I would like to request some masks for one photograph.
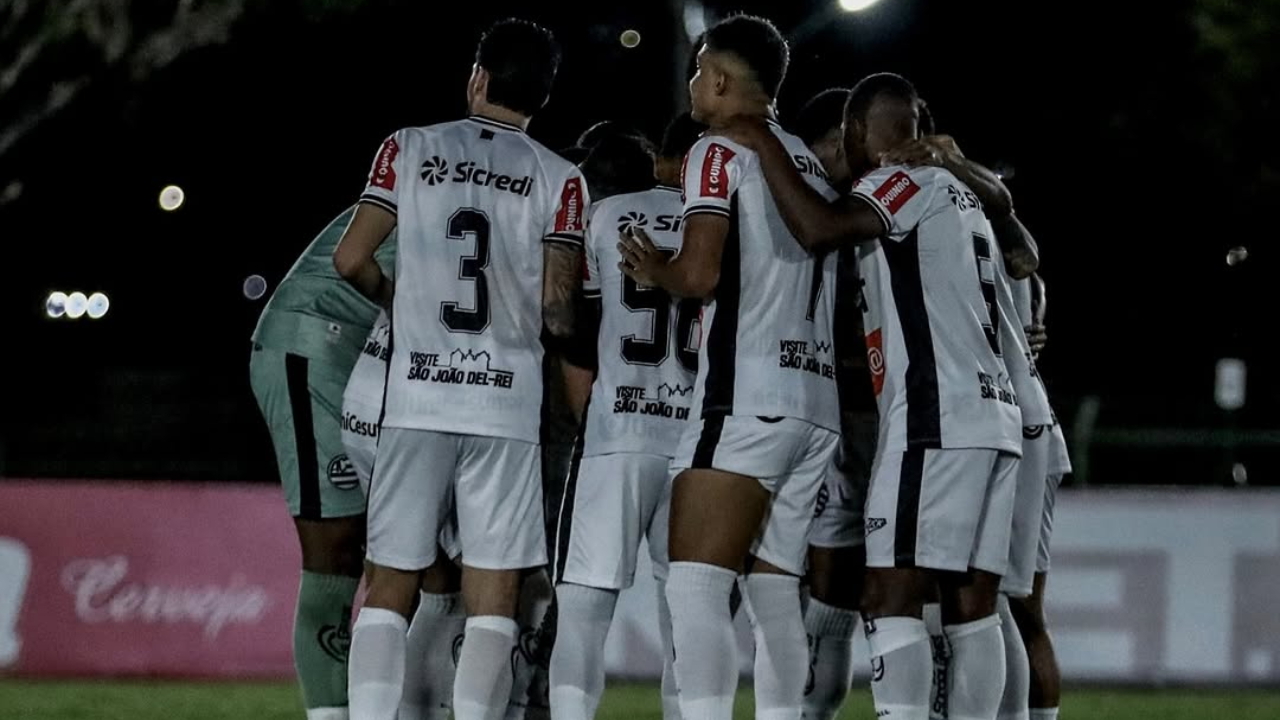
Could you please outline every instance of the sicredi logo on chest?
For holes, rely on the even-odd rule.
[[[530,197],[534,179],[528,175],[517,177],[482,167],[472,161],[463,161],[454,165],[451,175],[449,161],[437,155],[422,163],[420,174],[423,180],[431,187],[444,183],[446,179],[456,184],[469,184],[484,188],[488,188],[524,197]]]

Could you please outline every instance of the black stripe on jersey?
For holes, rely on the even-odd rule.
[[[704,340],[707,344],[707,372],[705,377],[701,417],[706,418],[714,414],[733,414],[737,356],[736,345],[739,324],[741,281],[741,253],[739,229],[738,197],[735,192],[730,205],[731,216],[722,254],[719,280],[715,292],[715,308],[710,329],[705,329]]]
[[[894,556],[895,567],[904,568],[916,567],[916,557],[920,502],[926,452],[925,448],[909,448],[902,454],[895,521]]]
[[[291,409],[291,416],[295,438],[295,451],[300,492],[299,518],[317,520],[322,518],[318,453],[308,380],[309,362],[308,358],[290,353],[285,355],[285,368],[287,391]]]
[[[398,214],[397,206],[393,203],[385,199],[375,195],[369,194],[361,195],[359,202],[374,205],[394,214]]]
[[[568,245],[578,248],[583,247],[584,241],[582,237],[574,234],[558,233],[553,233],[543,237],[543,242],[554,243]]]
[[[502,122],[479,116],[473,115],[467,119],[480,124],[515,132],[524,133],[523,129],[517,126]]]
[[[890,271],[892,292],[900,324],[907,357],[905,376],[907,411],[906,441],[909,448],[941,448],[940,406],[937,367],[928,314],[925,303],[920,265],[918,228],[914,228],[900,243],[884,238],[880,243]]]
[[[893,219],[884,206],[873,197],[859,192],[853,192],[850,196],[864,201],[873,207],[884,221],[887,232],[893,229]]]
[[[698,214],[714,214],[729,217],[732,212],[728,209],[715,205],[696,205],[688,208],[684,213],[683,217],[686,218]]]
[[[692,460],[691,467],[695,469],[713,469],[715,452],[721,438],[725,417],[724,413],[708,416],[703,416],[702,421],[702,427]]]

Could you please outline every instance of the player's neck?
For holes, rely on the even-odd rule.
[[[471,110],[471,115],[518,127],[526,131],[531,118],[528,116],[498,105],[481,100],[475,103]]]
[[[726,103],[721,112],[709,121],[708,125],[713,128],[723,128],[734,118],[739,116],[760,117],[776,122],[776,106],[772,100],[761,97],[749,97]]]

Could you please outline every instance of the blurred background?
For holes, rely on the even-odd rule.
[[[551,103],[529,128],[534,138],[559,149],[600,119],[624,120],[657,137],[670,115],[687,107],[686,67],[693,37],[732,10],[770,17],[791,41],[792,65],[779,102],[784,124],[813,93],[887,69],[908,76],[967,154],[1004,174],[1021,217],[1041,244],[1050,340],[1040,364],[1072,447],[1077,487],[1218,486],[1207,507],[1180,505],[1182,494],[1116,495],[1122,509],[1146,504],[1209,519],[1176,537],[1218,542],[1256,517],[1280,517],[1275,495],[1239,486],[1280,486],[1280,351],[1274,343],[1277,269],[1274,229],[1262,222],[1280,193],[1280,0],[1168,0],[1160,3],[883,0],[858,13],[848,0],[687,0],[435,3],[412,0],[9,0],[0,5],[0,234],[6,251],[0,305],[7,342],[0,434],[0,478],[28,480],[200,481],[270,485],[277,482],[270,442],[248,384],[249,335],[266,299],[313,236],[358,197],[381,139],[397,128],[459,118],[478,34],[494,20],[517,14],[552,28],[565,50]],[[1234,645],[1222,651],[1229,667],[1207,679],[1280,682],[1279,639],[1261,654]],[[109,307],[99,319],[49,316],[51,292],[107,295]],[[1259,541],[1230,563],[1232,583],[1260,558],[1280,557],[1280,530],[1257,524]],[[1165,639],[1135,679],[1156,682],[1171,675]],[[1107,634],[1105,605],[1081,614],[1093,640]],[[1238,614],[1217,630],[1240,637],[1280,627],[1243,625]],[[1121,587],[1121,605],[1150,595],[1142,583]],[[181,187],[181,206],[162,209],[162,189]],[[265,279],[266,296],[245,295],[251,275]],[[0,510],[0,534],[21,510]],[[626,29],[641,35],[634,48],[619,42]],[[1104,514],[1103,528],[1126,521]]]

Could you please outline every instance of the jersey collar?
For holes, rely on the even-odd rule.
[[[672,186],[659,184],[655,186],[655,189],[660,190],[675,192],[682,192],[681,188]]]
[[[487,126],[502,129],[519,133],[524,133],[523,129],[517,126],[476,115],[468,116],[468,120]]]

